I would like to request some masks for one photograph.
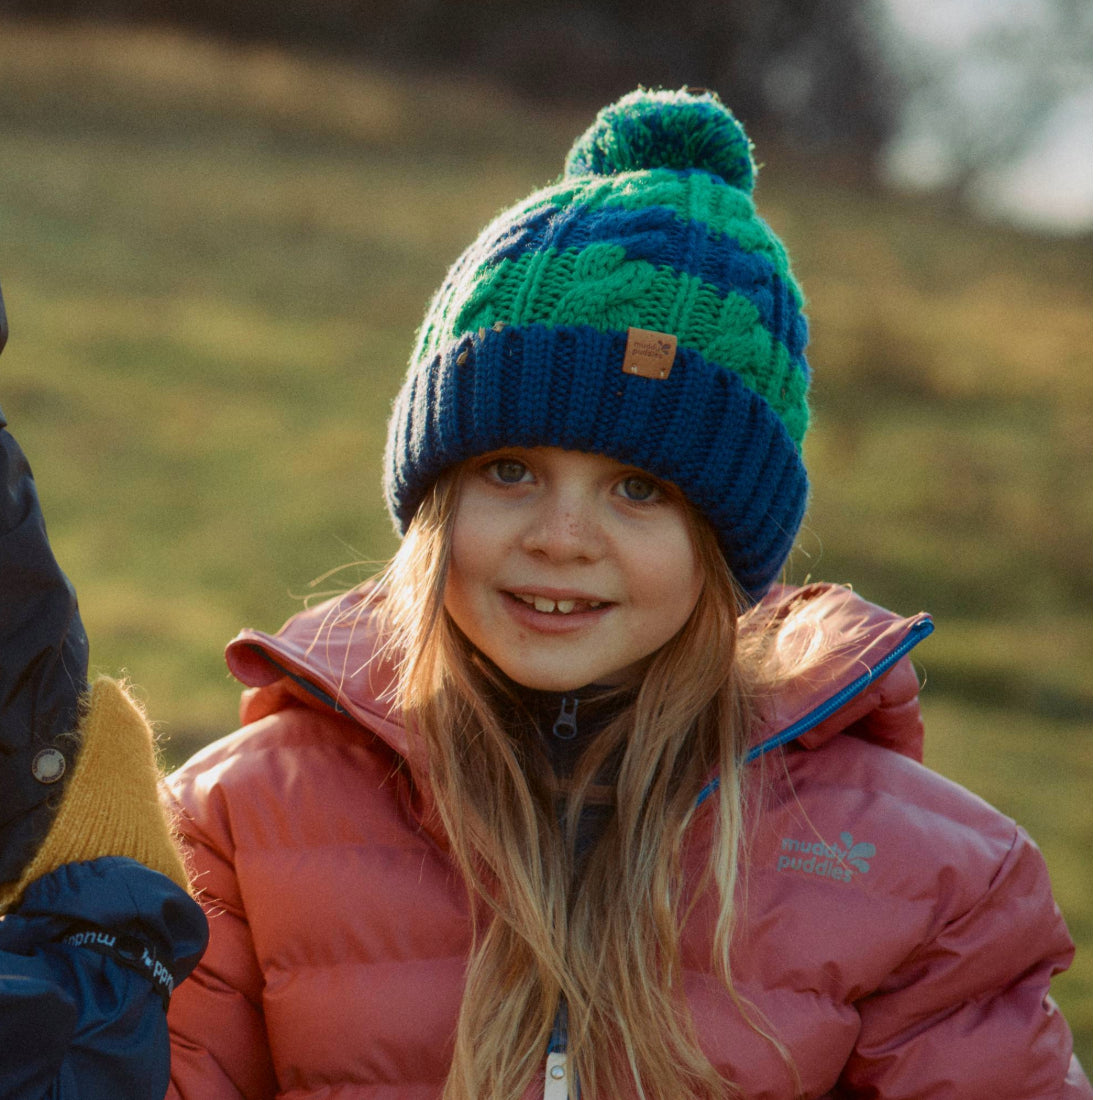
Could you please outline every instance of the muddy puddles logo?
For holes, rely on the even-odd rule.
[[[854,874],[866,874],[870,869],[869,861],[876,853],[875,845],[867,842],[856,843],[849,832],[841,832],[838,844],[829,844],[821,840],[813,841],[784,838],[781,842],[777,870],[782,872],[807,874],[843,883],[852,881]]]

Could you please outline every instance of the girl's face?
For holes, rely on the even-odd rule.
[[[682,628],[702,592],[702,570],[690,535],[686,507],[672,489],[648,475],[604,456],[542,447],[505,449],[467,461],[458,473],[458,499],[445,592],[445,607],[466,637],[507,676],[525,687],[564,692],[594,683],[609,685],[628,682],[642,672],[649,657]]]

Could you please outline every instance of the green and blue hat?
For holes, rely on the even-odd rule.
[[[756,174],[751,144],[740,124],[713,93],[638,90],[603,110],[569,152],[562,178],[496,218],[456,262],[429,307],[390,421],[383,486],[396,527],[403,534],[425,493],[443,471],[466,458],[507,446],[547,446],[603,454],[672,482],[713,525],[733,574],[752,599],[759,599],[778,575],[801,524],[809,489],[800,449],[809,422],[807,336],[802,297],[781,242],[756,211],[752,197]]]

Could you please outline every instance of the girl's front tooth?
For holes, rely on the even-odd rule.
[[[568,600],[561,600],[557,601],[557,608],[560,613],[568,614],[573,611],[576,601],[570,599]]]
[[[534,605],[536,609],[541,612],[552,612],[555,608],[555,601],[537,595],[534,599]]]

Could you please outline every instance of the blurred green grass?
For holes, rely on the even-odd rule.
[[[490,216],[558,173],[565,150],[589,118],[524,107],[475,82],[408,82],[371,69],[161,33],[0,23],[0,227],[12,339],[0,370],[0,400],[33,461],[57,553],[77,586],[98,669],[129,672],[165,732],[171,763],[234,725],[237,693],[220,660],[220,647],[244,624],[275,628],[310,594],[358,581],[396,546],[379,491],[384,425],[420,315],[448,265]],[[1091,240],[1052,240],[964,220],[931,201],[873,195],[796,162],[769,162],[766,135],[756,135],[763,162],[759,203],[788,246],[809,301],[816,422],[806,447],[815,496],[788,575],[846,581],[870,598],[901,611],[931,610],[939,628],[917,653],[926,681],[927,761],[1012,814],[1040,841],[1079,950],[1077,964],[1054,985],[1091,1069]]]

